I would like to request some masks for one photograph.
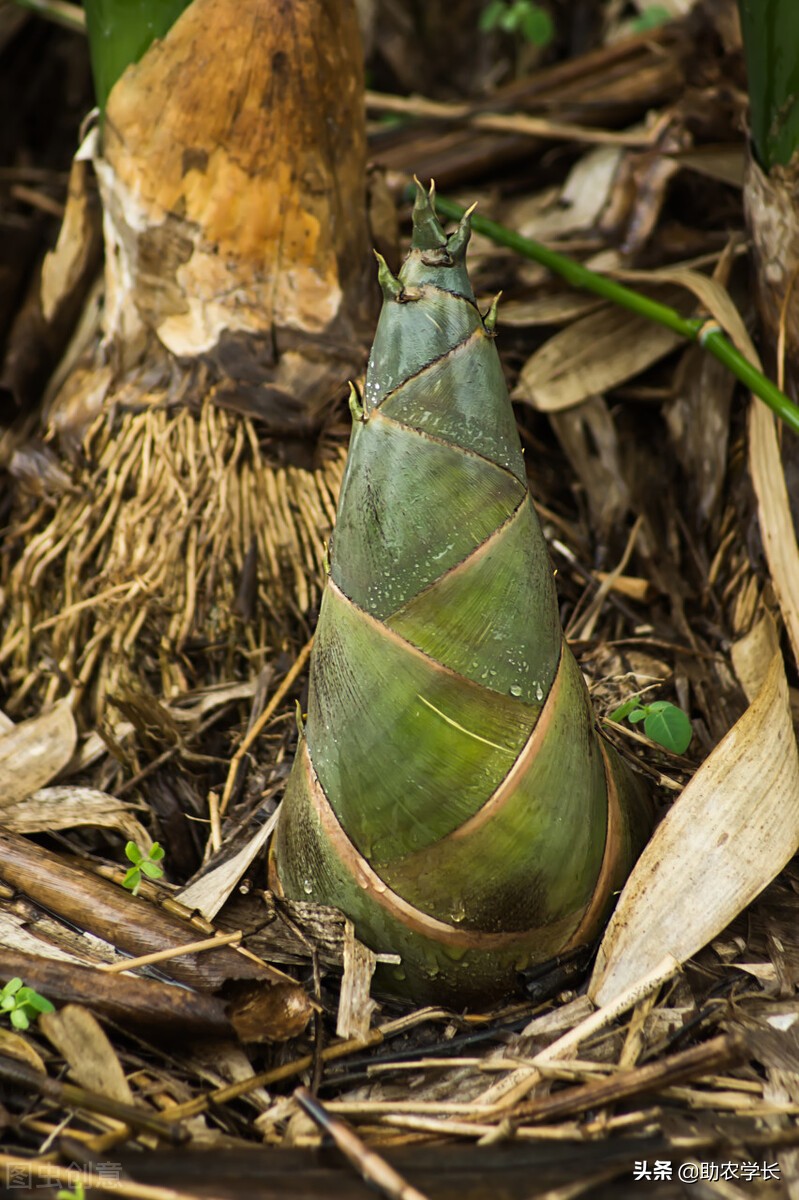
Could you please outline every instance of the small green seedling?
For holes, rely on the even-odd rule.
[[[489,0],[480,17],[479,27],[482,32],[499,31],[516,36],[534,45],[545,47],[553,40],[554,32],[552,20],[547,10],[532,0]]]
[[[677,754],[683,754],[691,742],[693,732],[689,716],[681,709],[668,701],[656,701],[650,704],[643,704],[637,695],[627,700],[610,714],[610,720],[618,722],[626,718],[633,725],[643,721],[645,734],[654,742]]]
[[[42,1013],[55,1011],[53,1004],[30,987],[24,986],[22,978],[14,977],[6,983],[0,992],[0,1012],[8,1014],[12,1026],[19,1031],[27,1030],[32,1020]]]
[[[125,847],[125,855],[133,865],[129,868],[122,882],[123,886],[131,891],[133,895],[137,894],[141,884],[143,875],[152,880],[162,877],[164,873],[163,869],[159,864],[166,854],[163,848],[158,842],[154,842],[146,857],[134,842],[128,841]]]
[[[74,1190],[68,1189],[59,1189],[56,1195],[56,1200],[86,1200],[85,1187],[79,1180],[75,1185]]]
[[[669,10],[664,6],[655,4],[643,9],[638,17],[631,22],[629,27],[632,34],[640,34],[648,32],[671,20],[672,16]]]

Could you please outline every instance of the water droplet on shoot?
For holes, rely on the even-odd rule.
[[[442,949],[445,955],[450,959],[457,962],[463,959],[467,952],[467,948],[463,946],[443,945]]]

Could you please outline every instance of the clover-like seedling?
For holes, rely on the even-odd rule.
[[[53,1004],[30,987],[25,986],[21,978],[15,977],[6,983],[0,992],[0,1012],[8,1015],[12,1026],[21,1032],[28,1029],[32,1020],[42,1013],[55,1011]]]
[[[121,884],[136,896],[141,885],[143,875],[154,880],[163,876],[164,870],[159,864],[165,855],[164,849],[158,842],[154,842],[148,853],[144,855],[137,845],[133,841],[128,841],[125,847],[125,855],[133,865],[129,868]]]
[[[483,33],[498,30],[540,47],[548,46],[554,36],[554,28],[551,16],[546,8],[531,0],[489,0],[483,10],[479,20],[479,28]]]
[[[610,714],[610,720],[618,722],[626,718],[633,724],[643,723],[646,736],[669,751],[678,754],[683,754],[690,744],[693,734],[691,722],[685,711],[667,701],[656,701],[650,704],[643,703],[637,695],[627,700]]]

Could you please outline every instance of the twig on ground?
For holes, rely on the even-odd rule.
[[[329,1114],[322,1103],[305,1088],[301,1087],[295,1090],[294,1096],[301,1107],[323,1131],[331,1136],[339,1149],[360,1173],[366,1182],[378,1188],[392,1200],[426,1200],[425,1196],[408,1182],[376,1152],[369,1149],[345,1122]]]

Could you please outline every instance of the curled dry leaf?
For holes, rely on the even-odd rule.
[[[528,197],[513,206],[508,215],[508,222],[524,236],[541,241],[546,241],[594,228],[601,218],[603,210],[611,197],[622,154],[621,146],[601,145],[587,150],[575,164],[562,188]]]
[[[749,468],[757,500],[760,529],[769,570],[796,661],[799,662],[799,554],[779,447],[775,416],[761,402],[753,398],[750,405],[749,418]]]
[[[24,799],[5,808],[2,813],[2,825],[10,831],[21,834],[52,831],[82,826],[116,829],[129,840],[134,841],[146,855],[152,843],[150,835],[121,800],[107,793],[91,788],[64,785],[40,789]]]
[[[213,920],[257,855],[263,849],[277,822],[279,808],[255,833],[240,851],[231,858],[205,873],[177,893],[177,898],[188,908],[198,911],[208,920]]]
[[[732,644],[731,653],[732,663],[738,680],[750,704],[752,703],[763,684],[768,664],[779,650],[779,637],[773,621],[769,617],[764,617],[755,624],[747,635],[740,638]]]
[[[10,1057],[18,1060],[38,1071],[46,1074],[46,1067],[43,1059],[33,1047],[28,1039],[10,1029],[0,1028],[0,1056]]]
[[[63,769],[73,755],[77,740],[77,730],[69,701],[65,700],[58,703],[49,710],[19,724],[0,737],[0,811],[17,803],[43,787]]]
[[[799,848],[799,761],[782,658],[778,650],[772,654],[765,677],[752,703],[700,768],[655,833],[630,876],[601,945],[589,992],[596,1004],[605,1005],[669,953],[681,964],[718,934],[765,888]],[[750,635],[762,640],[762,630]]]
[[[85,289],[87,275],[98,265],[100,221],[92,185],[90,164],[87,156],[80,148],[73,161],[70,171],[67,200],[61,227],[56,245],[44,258],[41,274],[41,307],[45,320],[52,322],[61,307],[68,303],[77,290]]]
[[[225,1011],[228,1018],[240,1040],[249,1043],[286,1041],[299,1036],[305,1031],[313,1013],[313,1007],[309,997],[302,988],[291,982],[275,984],[269,988],[248,981],[228,985],[225,993],[228,1000]]]

